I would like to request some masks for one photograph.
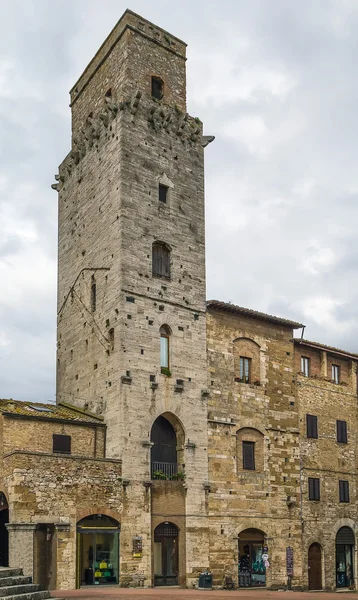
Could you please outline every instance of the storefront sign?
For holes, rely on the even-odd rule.
[[[142,556],[142,537],[140,536],[134,536],[133,539],[133,553],[132,553],[134,558],[141,558]]]
[[[291,547],[287,547],[286,550],[286,564],[287,576],[293,577],[293,548]]]

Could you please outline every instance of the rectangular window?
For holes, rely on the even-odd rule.
[[[318,437],[318,423],[317,416],[307,414],[306,417],[306,427],[307,437],[309,438],[313,438],[317,439]]]
[[[243,383],[250,383],[251,369],[251,359],[249,358],[244,357],[240,357],[240,381]]]
[[[159,184],[159,195],[158,197],[160,202],[165,203],[167,203],[167,201],[168,187],[162,184]]]
[[[58,434],[53,434],[53,453],[56,453],[71,454],[71,436]]]
[[[316,501],[320,500],[320,479],[318,478],[308,478],[309,499],[310,500],[316,500]]]
[[[340,480],[339,483],[339,500],[340,502],[349,503],[349,482],[345,480]]]
[[[164,368],[168,369],[169,367],[169,337],[165,335],[161,334],[160,341],[160,364],[162,368]]]
[[[339,383],[340,369],[339,365],[336,365],[332,364],[332,381],[337,384]]]
[[[160,101],[163,97],[163,89],[164,85],[162,80],[158,77],[152,77],[151,80],[151,89],[152,97]]]
[[[247,441],[243,441],[242,444],[243,467],[244,470],[255,470],[255,462],[254,449],[255,443],[253,442]]]
[[[343,443],[347,444],[347,421],[338,420],[336,421],[337,437],[337,442]]]
[[[302,356],[301,357],[301,371],[307,378],[309,375],[309,358]]]

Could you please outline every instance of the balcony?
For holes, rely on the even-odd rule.
[[[151,462],[151,480],[167,480],[171,481],[184,480],[185,476],[184,471],[180,470],[178,464],[174,463],[160,462]]]

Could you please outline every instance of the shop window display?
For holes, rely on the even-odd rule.
[[[239,540],[239,587],[264,587],[266,584],[266,570],[267,558],[265,561],[266,554],[266,548],[264,553],[264,541],[247,541],[244,539]]]
[[[114,519],[101,515],[93,515],[82,520],[77,526],[78,542],[78,582],[80,586],[87,585],[111,585],[118,584],[119,578],[119,571],[118,567],[119,561],[119,525]]]

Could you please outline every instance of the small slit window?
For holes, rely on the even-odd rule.
[[[152,97],[160,101],[163,97],[164,82],[159,78],[157,77],[152,77],[151,82],[151,93]]]
[[[152,247],[152,276],[170,278],[170,251],[168,247],[163,243],[155,242]]]
[[[92,276],[91,281],[91,311],[94,312],[96,311],[96,282],[94,276]]]
[[[70,454],[71,454],[71,436],[60,434],[53,434],[53,453]]]
[[[161,369],[169,369],[169,352],[170,332],[169,328],[164,324],[160,329],[160,363]]]
[[[161,203],[165,204],[167,203],[168,195],[168,187],[162,184],[159,184],[159,193],[158,198]]]

